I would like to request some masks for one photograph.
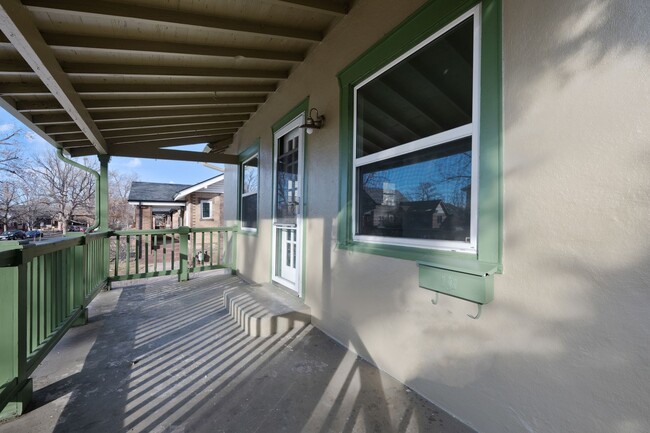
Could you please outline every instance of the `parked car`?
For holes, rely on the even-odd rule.
[[[73,225],[68,227],[68,232],[85,232],[86,228],[82,226],[77,226]]]
[[[43,235],[41,231],[39,230],[30,230],[26,232],[25,231],[25,236],[30,239],[40,239],[42,236]]]
[[[0,240],[12,240],[25,239],[26,237],[26,233],[21,230],[11,230],[3,232],[0,236]]]

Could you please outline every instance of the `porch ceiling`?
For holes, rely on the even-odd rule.
[[[150,0],[94,1],[80,0],[0,0],[0,105],[57,148],[63,148],[73,156],[100,154],[228,162],[233,158],[222,154],[236,132],[305,58],[310,49],[321,41],[324,35],[348,11],[348,0],[190,0],[186,1]],[[166,148],[208,142],[211,153],[198,156]]]

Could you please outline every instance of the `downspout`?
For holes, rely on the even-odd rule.
[[[100,214],[99,210],[100,206],[100,198],[98,189],[100,182],[100,177],[99,173],[85,166],[65,157],[63,154],[63,149],[57,149],[56,156],[62,161],[68,164],[78,168],[91,174],[95,177],[96,182],[95,201],[95,206],[96,218],[95,222],[92,226],[87,229],[87,232],[91,232],[97,228],[100,224]]]

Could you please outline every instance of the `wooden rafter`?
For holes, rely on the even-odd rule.
[[[347,2],[343,3],[338,3],[327,0],[264,0],[267,2],[284,5],[316,12],[340,16],[347,14],[349,9]]]
[[[23,0],[23,4],[32,8],[39,8],[49,10],[60,10],[70,12],[100,15],[150,21],[182,26],[198,27],[244,33],[317,42],[321,41],[323,36],[320,32],[289,26],[277,26],[263,23],[244,20],[184,12],[178,10],[154,8],[130,4],[116,3],[99,0],[88,1],[84,0]]]
[[[86,135],[100,154],[108,154],[108,148],[99,130],[86,109],[67,76],[59,64],[52,50],[43,39],[26,8],[18,0],[0,0],[0,27],[16,49],[38,75],[47,88],[63,106],[77,125]]]

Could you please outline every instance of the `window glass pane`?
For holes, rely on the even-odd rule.
[[[242,226],[246,228],[257,228],[257,194],[252,194],[242,198],[241,222]]]
[[[243,165],[243,181],[242,190],[243,194],[254,193],[258,192],[258,158],[256,157],[248,161]]]
[[[208,202],[203,202],[201,203],[202,207],[202,218],[209,218],[211,217],[210,210],[210,203]]]
[[[472,119],[473,50],[473,17],[470,17],[420,50],[357,90],[356,125],[356,157],[362,157],[470,123]]]
[[[469,241],[470,230],[471,178],[471,138],[467,137],[456,141],[359,167],[357,171],[357,234],[400,238]]]
[[[276,222],[282,224],[296,224],[297,218],[297,207],[300,199],[299,195],[300,187],[298,179],[298,145],[299,135],[287,134],[292,135],[291,139],[287,136],[283,137],[279,147],[279,153],[277,159],[276,209]]]

